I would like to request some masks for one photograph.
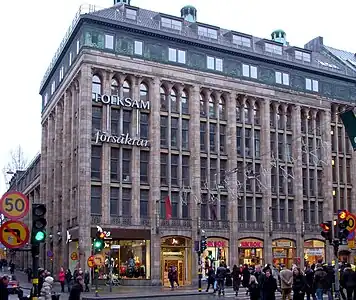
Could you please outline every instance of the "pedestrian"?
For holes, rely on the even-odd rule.
[[[250,300],[259,300],[261,295],[260,290],[259,283],[257,281],[256,277],[253,275],[252,275],[248,278],[250,278],[250,281],[248,285],[249,287]]]
[[[86,270],[84,276],[85,292],[89,292],[90,291],[89,288],[90,279],[90,275],[88,270]]]
[[[65,279],[65,272],[63,267],[61,267],[60,270],[58,277],[59,277],[59,281],[61,286],[61,293],[64,293]]]
[[[0,278],[0,299],[3,300],[8,300],[9,298],[9,293],[8,288],[9,278],[6,276],[4,276]]]
[[[226,274],[225,285],[227,287],[232,287],[233,284],[232,279],[232,274],[230,268],[227,266],[225,266],[226,270]]]
[[[241,282],[241,276],[240,269],[236,266],[238,265],[234,265],[232,271],[233,289],[237,298],[239,290],[239,289]]]
[[[347,300],[356,299],[356,273],[351,269],[351,265],[350,264],[346,264],[345,268],[344,268],[342,276],[340,281],[340,285],[344,286],[346,290],[347,296]]]
[[[281,286],[282,294],[282,300],[287,300],[285,299],[291,300],[292,283],[293,279],[293,272],[289,269],[287,269],[285,265],[281,265],[282,269],[282,270],[280,273]]]
[[[54,278],[50,276],[47,276],[44,280],[43,286],[42,287],[40,291],[40,295],[39,299],[42,300],[52,300],[53,286]]]
[[[313,300],[317,300],[316,299],[313,282],[314,282],[314,272],[311,268],[310,265],[307,265],[305,273],[306,289],[305,288],[306,296],[307,300],[311,300],[311,295]]]
[[[67,269],[66,273],[65,274],[65,280],[67,284],[68,292],[69,293],[71,288],[72,276],[70,269]]]
[[[180,286],[178,282],[178,274],[176,266],[173,266],[172,269],[173,275],[172,279],[173,277],[173,284],[176,283],[178,288]]]
[[[72,288],[71,289],[70,294],[68,300],[80,300],[81,296],[81,294],[83,291],[83,279],[81,276],[77,276],[76,281],[75,279],[74,284]]]
[[[242,272],[242,285],[245,289],[246,287],[246,295],[247,295],[249,291],[248,286],[249,288],[250,276],[251,275],[247,264],[244,264],[244,266]]]
[[[30,267],[28,267],[27,272],[27,278],[29,283],[33,282],[32,281],[32,268]]]
[[[319,263],[318,262],[314,275],[314,280],[313,285],[315,289],[316,293],[317,300],[323,300],[323,294],[324,290],[328,288],[327,285],[327,274],[323,269],[322,265]]]
[[[208,276],[207,281],[207,287],[206,292],[210,292],[209,291],[211,285],[214,291],[215,274],[215,272],[212,266],[211,265],[208,269],[207,276]]]
[[[9,267],[10,267],[10,271],[13,276],[15,269],[15,263],[14,265],[13,261],[11,261]]]
[[[269,269],[267,269],[265,273],[264,281],[262,287],[264,300],[275,300],[275,293],[277,289],[277,282],[275,278],[271,275],[271,270]]]
[[[174,266],[170,266],[169,268],[168,275],[168,279],[170,283],[171,289],[172,290],[174,290],[174,282],[175,280],[173,276],[174,276],[173,267]]]
[[[216,276],[217,284],[218,294],[220,297],[221,293],[223,295],[225,295],[225,283],[226,273],[226,269],[223,263],[220,263],[219,267],[217,269]]]
[[[304,298],[306,286],[305,276],[302,273],[299,267],[295,267],[293,270],[293,283],[292,287],[293,293],[293,300],[303,300]]]

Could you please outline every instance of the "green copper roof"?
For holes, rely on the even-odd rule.
[[[286,33],[284,30],[281,29],[277,29],[272,32],[274,33],[278,33],[276,32],[281,33],[287,34]]]

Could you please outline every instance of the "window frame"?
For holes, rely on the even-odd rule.
[[[113,50],[114,48],[114,35],[109,34],[105,34],[104,37],[104,48],[106,49]]]
[[[173,62],[181,64],[186,64],[186,51],[184,50],[179,49],[170,47],[168,49],[168,60],[171,62]],[[182,60],[180,59],[181,55],[179,54],[184,54],[184,59]]]
[[[143,54],[143,42],[138,40],[135,40],[134,43],[134,54],[137,55],[142,56]],[[138,50],[137,46],[138,47],[139,44],[140,46],[140,51],[136,51]]]
[[[305,88],[307,91],[314,92],[318,93],[319,91],[319,81],[315,79],[309,78],[305,78]]]
[[[256,66],[243,63],[242,66],[242,76],[245,77],[254,79],[258,79],[258,67]],[[253,70],[251,69],[255,70],[256,77],[252,76],[251,77],[252,73],[251,70]],[[244,74],[246,72],[244,72],[247,66],[248,70],[248,75]]]
[[[223,72],[224,67],[224,63],[223,59],[218,57],[207,55],[206,58],[206,65],[207,69],[219,72]],[[219,61],[219,67],[221,61],[221,68],[217,69],[217,61]],[[211,61],[212,59],[213,67],[214,68],[209,67]]]
[[[275,71],[275,83],[278,84],[286,86],[289,86],[290,84],[290,77],[289,73],[287,73],[280,71]],[[277,74],[281,75],[279,76],[281,77],[277,77]],[[280,78],[280,81],[277,80],[277,78]]]
[[[248,38],[243,36],[237,35],[233,35],[232,38],[232,43],[235,45],[248,48],[251,48],[251,38]]]

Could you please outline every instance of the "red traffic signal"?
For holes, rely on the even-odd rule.
[[[331,229],[331,224],[328,222],[323,222],[325,223],[321,223],[320,226],[323,230],[325,232],[329,232]]]

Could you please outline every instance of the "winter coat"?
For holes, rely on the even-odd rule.
[[[304,294],[306,289],[306,281],[304,275],[300,274],[298,275],[294,275],[293,278],[293,284],[292,288],[294,293],[297,294]]]
[[[314,275],[314,271],[312,269],[308,269],[305,273],[306,290],[305,291],[310,294],[313,293],[313,289]]]
[[[8,300],[9,298],[9,292],[7,286],[4,285],[1,279],[0,284],[0,299],[3,300]]]
[[[264,277],[264,282],[262,288],[263,293],[264,297],[264,300],[275,300],[275,293],[277,289],[277,282],[275,278],[272,277],[274,276]]]
[[[225,267],[218,267],[217,269],[216,276],[216,280],[219,281],[223,281],[226,277],[226,273],[227,271]]]
[[[314,274],[314,283],[313,285],[315,289],[327,289],[328,287],[327,277],[327,273],[321,268],[317,268]]]
[[[258,300],[260,297],[260,289],[257,283],[255,282],[254,282],[249,285],[250,300]]]
[[[90,282],[90,275],[87,271],[84,275],[84,282],[85,284],[89,284]]]
[[[42,300],[52,300],[52,285],[47,282],[44,282],[42,288],[40,292],[40,297],[38,297]]]
[[[249,270],[248,267],[244,267],[246,268],[243,268],[242,272],[243,280],[242,278],[242,283],[244,287],[248,287],[250,279],[250,275],[251,275]]]
[[[68,270],[65,274],[65,279],[68,284],[70,283],[72,279],[72,275],[70,271]]]
[[[215,280],[215,273],[213,269],[211,269],[213,268],[209,269],[207,274],[208,278],[208,284],[214,284]]]
[[[237,268],[233,268],[232,275],[233,283],[233,287],[234,291],[238,291],[239,290],[240,282],[241,284],[241,279],[240,275],[241,277],[240,270]]]
[[[59,281],[62,282],[60,283],[65,282],[65,272],[63,271],[62,270],[59,274]]]
[[[293,272],[291,270],[287,269],[283,269],[280,273],[281,287],[281,289],[290,289],[292,288],[293,278]]]
[[[70,292],[70,294],[68,300],[80,300],[80,296],[83,291],[83,288],[81,284],[80,283],[76,283],[72,288]]]
[[[356,274],[351,268],[345,268],[341,277],[340,284],[347,289],[351,289],[356,287],[356,282],[355,278]]]
[[[232,279],[232,275],[230,270],[228,267],[226,270],[226,277],[225,286],[230,287],[233,285]]]

